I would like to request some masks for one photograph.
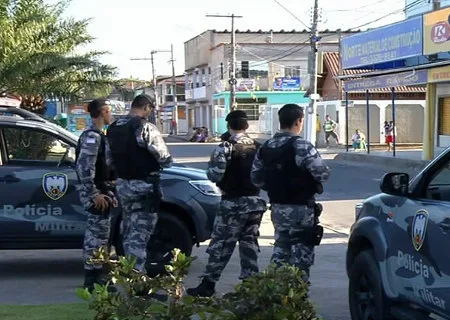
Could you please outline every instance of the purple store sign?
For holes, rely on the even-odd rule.
[[[411,71],[388,75],[377,76],[373,77],[355,80],[345,81],[344,84],[344,89],[348,92],[363,91],[372,89],[387,88],[403,86],[407,86],[425,84],[428,82],[428,70],[420,70],[418,71]]]

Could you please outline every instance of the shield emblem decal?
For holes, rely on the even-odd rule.
[[[412,240],[415,250],[418,251],[420,250],[423,244],[425,239],[427,226],[429,215],[427,211],[425,210],[421,210],[417,211],[414,217],[412,224]]]
[[[66,192],[68,188],[68,179],[66,174],[60,173],[48,173],[43,176],[42,184],[44,192],[49,198],[53,200],[57,200],[63,197]]]

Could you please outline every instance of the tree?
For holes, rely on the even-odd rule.
[[[35,96],[44,97],[49,96],[63,98],[78,99],[83,97],[85,92],[106,89],[114,85],[115,68],[111,66],[100,63],[99,58],[107,52],[89,52],[82,54],[74,53],[79,47],[90,43],[93,39],[86,30],[90,19],[76,20],[72,18],[63,18],[62,15],[67,7],[69,1],[60,1],[54,5],[46,5],[43,0],[0,0],[0,91],[29,97],[23,102],[40,100]]]

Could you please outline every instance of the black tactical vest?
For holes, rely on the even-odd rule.
[[[267,192],[271,203],[301,205],[307,205],[314,197],[315,193],[322,193],[322,185],[313,178],[310,172],[303,168],[298,167],[295,160],[296,154],[294,144],[299,137],[295,136],[290,139],[282,146],[278,148],[272,148],[268,147],[268,142],[264,143],[260,152],[260,158],[264,164],[264,172]]]
[[[126,124],[118,126],[117,121],[110,125],[107,132],[108,142],[109,140],[113,160],[118,177],[127,180],[144,180],[149,177],[151,173],[157,172],[161,170],[161,166],[155,157],[149,152],[147,148],[139,146],[136,139],[136,130],[145,123],[145,119],[138,117],[132,117]]]
[[[226,194],[222,196],[223,199],[247,196],[258,196],[260,192],[260,189],[253,185],[250,178],[250,174],[255,156],[260,144],[256,142],[252,144],[242,144],[232,140],[228,141],[233,145],[230,162],[226,170],[223,179],[216,185]]]
[[[88,132],[95,132],[99,134],[101,138],[101,142],[100,146],[98,150],[97,159],[95,166],[95,174],[94,183],[98,189],[102,189],[104,182],[113,180],[115,179],[113,170],[107,166],[106,159],[106,151],[105,141],[106,137],[100,130],[96,129],[86,129],[80,136],[75,151],[76,161],[77,163],[79,156],[81,147],[80,142],[83,136]]]

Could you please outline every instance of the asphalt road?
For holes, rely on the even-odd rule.
[[[326,160],[332,171],[330,179],[325,186],[325,192],[319,199],[325,208],[321,219],[323,224],[328,227],[322,245],[316,249],[316,263],[312,270],[312,279],[311,297],[316,304],[320,313],[325,319],[340,320],[349,320],[347,297],[347,277],[345,273],[345,255],[348,230],[353,222],[355,203],[377,192],[380,178],[388,170],[371,165],[342,163],[332,160]],[[80,302],[75,295],[75,288],[82,284],[83,274],[80,250],[41,250],[39,251],[4,251],[0,253],[0,304],[35,304]],[[205,168],[207,159],[214,146],[209,144],[170,143],[169,147],[177,162],[199,168]],[[260,264],[263,269],[269,262],[273,241],[273,231],[269,214],[265,214],[261,230],[261,248]],[[193,254],[199,257],[190,269],[190,274],[186,281],[186,287],[196,285],[206,263],[207,256],[205,250],[207,243],[203,243],[199,248],[195,248]],[[235,253],[218,286],[219,291],[224,292],[231,290],[232,286],[238,282],[239,266],[238,258]]]

